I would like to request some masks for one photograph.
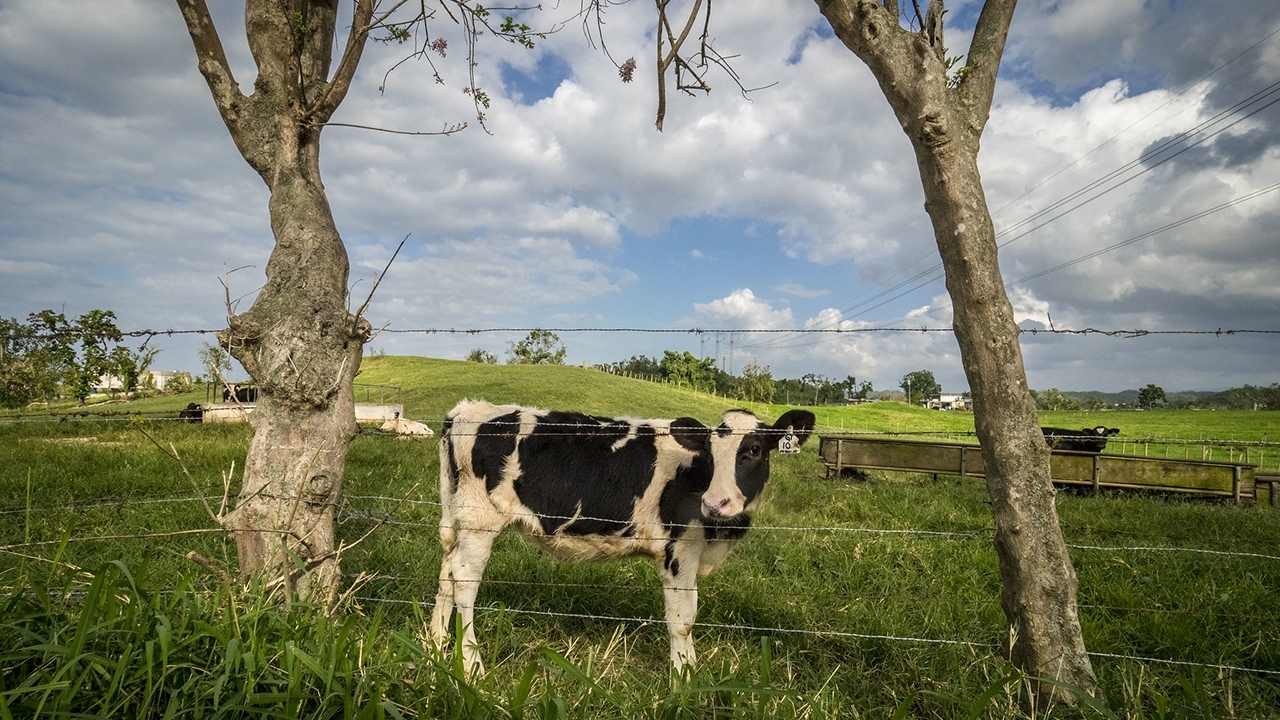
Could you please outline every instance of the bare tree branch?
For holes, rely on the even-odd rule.
[[[362,129],[387,133],[414,136],[447,136],[455,134],[467,128],[466,122],[447,125],[440,131],[402,131],[358,124],[327,122],[325,123],[313,123],[314,126],[325,126],[344,127]]]
[[[324,123],[330,118],[346,95],[362,56],[369,30],[373,25],[371,21],[374,10],[374,0],[356,0],[352,22],[343,56],[337,68],[322,94],[308,113],[308,119]],[[382,21],[402,4],[404,0],[382,16]]]
[[[981,134],[988,117],[998,71],[1017,0],[987,0],[979,16],[967,57],[968,76],[960,85],[961,97],[971,114],[970,120]]]
[[[221,117],[234,138],[238,137],[244,96],[240,91],[226,57],[225,52],[207,6],[205,0],[178,0],[178,4],[195,49],[199,70],[207,83]]]
[[[371,302],[375,292],[382,279],[384,278],[390,267],[411,235],[407,235],[399,244],[380,275],[376,278],[370,291],[366,299],[355,314],[356,319],[361,318]]]

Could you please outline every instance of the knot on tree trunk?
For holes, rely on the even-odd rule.
[[[926,147],[936,148],[948,144],[951,139],[948,125],[943,112],[935,108],[927,108],[920,119],[919,139]]]
[[[322,409],[329,406],[344,386],[348,386],[359,364],[363,346],[372,334],[371,323],[341,307],[333,308],[317,303],[301,314],[286,303],[260,303],[244,314],[229,316],[229,328],[219,333],[219,341],[241,364],[258,386],[260,400],[268,399],[294,410],[305,408]]]

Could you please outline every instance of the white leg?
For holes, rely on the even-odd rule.
[[[429,630],[431,639],[437,648],[443,648],[447,639],[449,622],[452,618],[456,589],[452,569],[453,556],[457,551],[457,543],[454,542],[444,548],[444,554],[442,558],[438,590]]]
[[[462,652],[464,667],[469,674],[480,675],[484,672],[474,630],[474,608],[479,586],[497,533],[483,530],[462,529],[459,533],[458,542],[450,559],[450,572],[452,576],[453,598],[463,627]]]
[[[678,674],[686,665],[692,666],[696,660],[692,631],[697,613],[697,571],[700,565],[697,548],[683,542],[677,542],[674,555],[676,562],[672,563],[659,562],[659,570],[664,583],[665,613],[670,639],[670,654],[672,665]]]

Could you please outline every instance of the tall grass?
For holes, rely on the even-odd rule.
[[[167,502],[197,494],[180,470],[140,432],[175,448],[216,505],[223,471],[242,464],[249,433],[245,426],[68,422],[0,428],[0,544],[50,542],[1,552],[0,717],[84,715],[122,717],[362,717],[1020,717],[1020,679],[999,656],[1004,623],[986,494],[980,480],[876,472],[869,481],[825,480],[812,445],[797,457],[777,458],[757,526],[811,530],[756,529],[723,567],[701,582],[696,674],[672,685],[663,624],[616,621],[604,617],[662,618],[662,594],[655,569],[644,559],[584,566],[558,563],[512,535],[499,538],[480,596],[477,624],[489,675],[466,682],[451,658],[422,650],[420,602],[434,598],[438,568],[435,443],[364,433],[350,448],[339,539],[356,540],[389,512],[393,519],[342,558],[345,572],[369,574],[339,615],[298,604],[287,610],[248,594],[233,594],[184,559],[194,549],[234,572],[234,548],[220,533],[78,542],[77,538],[210,528],[200,502]],[[1097,498],[1064,492],[1057,503],[1080,581],[1081,618],[1091,651],[1280,671],[1280,562],[1259,557],[1122,549],[1180,547],[1280,556],[1280,515],[1268,508],[1243,508],[1176,498],[1118,495]],[[401,385],[409,416],[433,420],[463,396],[645,416],[693,415],[709,423],[732,402],[576,368],[526,369],[386,358],[405,372],[361,380]],[[1053,717],[1280,717],[1280,685],[1273,676],[1100,657],[1093,661],[1108,699],[1106,707],[1053,708]],[[869,429],[940,428],[965,416],[904,408],[840,408]],[[897,534],[901,530],[964,533],[959,535]],[[966,641],[960,645],[884,638]]]

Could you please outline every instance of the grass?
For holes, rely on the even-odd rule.
[[[474,684],[461,680],[451,660],[422,651],[415,600],[431,602],[439,568],[436,444],[362,433],[351,447],[338,535],[352,542],[390,511],[395,518],[343,557],[344,571],[374,575],[357,587],[348,611],[332,618],[300,604],[287,611],[247,595],[230,595],[183,558],[190,549],[234,569],[234,546],[218,533],[92,541],[77,538],[210,528],[199,502],[156,502],[195,494],[182,472],[144,436],[176,448],[206,493],[221,496],[221,472],[243,462],[249,429],[233,425],[70,421],[0,427],[0,543],[52,542],[0,552],[0,585],[9,589],[0,616],[0,704],[14,717],[77,712],[100,716],[163,717],[170,706],[192,717],[396,717],[891,717],[1020,717],[1017,679],[997,651],[1004,624],[986,493],[979,480],[875,472],[870,481],[826,481],[812,443],[798,456],[777,459],[757,526],[849,529],[753,530],[724,567],[701,582],[698,672],[683,685],[668,681],[666,629],[660,624],[530,614],[535,612],[661,619],[662,600],[656,573],[648,560],[578,565],[558,563],[511,534],[499,539],[478,601],[507,611],[479,612],[477,630],[490,674]],[[1099,498],[1062,492],[1058,504],[1065,534],[1073,549],[1086,642],[1092,651],[1280,671],[1280,560],[1120,547],[1178,547],[1280,556],[1280,513],[1157,496],[1105,495]],[[736,402],[578,368],[495,367],[408,358],[369,358],[358,381],[400,385],[407,416],[435,422],[461,397],[643,416],[691,415],[709,423]],[[1108,708],[1053,713],[1063,717],[1280,717],[1278,677],[1095,657]],[[865,431],[966,433],[972,416],[879,404],[821,410],[822,423]],[[1188,413],[1205,435],[1246,432],[1243,415],[1270,432],[1271,413]],[[1144,432],[1164,413],[1109,413],[1104,424]],[[885,636],[973,642],[952,645],[871,638]],[[968,534],[972,536],[886,533],[895,529]],[[397,500],[417,482],[412,502],[397,508]],[[767,418],[780,414],[781,407],[756,407]]]

